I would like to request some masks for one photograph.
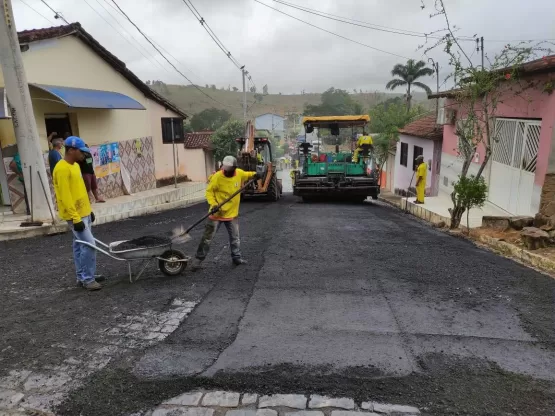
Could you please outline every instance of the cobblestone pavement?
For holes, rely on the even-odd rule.
[[[242,250],[249,263],[239,268],[231,264],[226,232],[218,232],[203,271],[166,279],[152,263],[138,283],[128,283],[126,265],[99,256],[99,272],[109,277],[105,289],[92,294],[75,287],[69,235],[0,243],[0,411],[65,416],[117,416],[163,414],[202,416],[254,416],[272,416],[304,412],[295,416],[345,416],[383,414],[390,404],[414,406],[424,415],[506,416],[523,415],[555,415],[555,280],[420,223],[394,209],[378,204],[304,204],[287,194],[277,203],[254,201],[242,204],[241,227]],[[97,237],[107,242],[163,233],[178,224],[189,224],[206,212],[206,206],[197,206],[95,227]],[[210,393],[193,404],[180,406],[167,402],[192,392]],[[291,394],[302,408],[282,405],[265,395]],[[321,409],[311,408],[320,396],[346,399]],[[181,248],[192,255],[203,227],[193,231],[193,240]],[[239,393],[223,395],[215,392],[238,392],[249,395],[237,399]],[[246,406],[223,407],[238,401]]]

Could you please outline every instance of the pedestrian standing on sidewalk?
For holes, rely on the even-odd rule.
[[[105,203],[105,200],[99,196],[98,192],[98,188],[96,175],[94,169],[94,164],[93,157],[91,153],[87,153],[82,161],[78,162],[81,170],[82,175],[90,201],[93,202],[90,196],[91,192],[93,196],[96,203]],[[84,145],[88,148],[87,144]]]
[[[418,204],[424,204],[426,183],[427,175],[427,165],[424,161],[423,155],[419,155],[415,160],[417,165],[416,172],[417,181],[416,184],[416,191],[417,195],[415,203]]]
[[[226,156],[223,160],[223,164],[221,170],[213,174],[206,190],[206,199],[209,205],[209,209],[210,215],[205,226],[205,230],[197,250],[195,258],[192,263],[192,270],[195,271],[201,268],[201,264],[205,259],[208,253],[212,241],[216,233],[223,223],[226,227],[229,237],[232,261],[236,265],[240,265],[248,263],[242,257],[240,246],[240,239],[238,218],[240,202],[240,194],[236,195],[233,199],[226,203],[218,210],[217,208],[220,203],[224,201],[241,188],[245,182],[258,175],[254,172],[246,172],[237,168],[237,161],[235,157],[231,156]]]
[[[26,205],[26,214],[29,215],[31,214],[29,200],[28,202],[28,197],[25,186],[22,165],[21,158],[19,152],[17,152],[10,163],[9,166],[12,171],[17,174],[19,181],[23,187],[24,196],[24,200]]]
[[[65,141],[65,157],[57,163],[53,173],[53,181],[60,217],[67,222],[73,233],[73,251],[77,280],[88,290],[92,291],[102,289],[101,285],[95,281],[96,261],[96,252],[93,248],[76,242],[76,240],[82,240],[94,245],[95,243],[91,228],[95,218],[94,214],[91,209],[89,198],[81,173],[79,162],[84,160],[86,154],[91,153],[81,138],[74,136],[70,136]]]
[[[53,175],[54,168],[59,161],[63,159],[61,152],[63,145],[63,139],[59,138],[52,139],[52,148],[48,154],[48,159],[50,171],[51,175]]]

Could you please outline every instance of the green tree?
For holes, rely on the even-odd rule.
[[[373,137],[374,145],[374,153],[375,159],[381,170],[387,161],[390,150],[395,146],[399,136],[399,129],[403,127],[410,122],[415,120],[426,112],[421,106],[412,107],[407,113],[407,109],[400,100],[397,102],[387,102],[374,106],[370,111],[370,123],[368,127],[370,133],[378,133]]]
[[[433,75],[434,71],[426,66],[425,61],[416,61],[412,59],[409,59],[406,65],[400,64],[395,65],[391,73],[393,76],[397,76],[398,78],[393,79],[386,84],[386,88],[392,90],[396,89],[397,87],[406,86],[407,88],[406,99],[407,105],[407,109],[410,110],[412,98],[411,91],[412,86],[417,87],[424,90],[427,94],[431,94],[431,90],[427,85],[416,80],[422,77]]]
[[[232,88],[234,92],[237,92],[238,90],[238,88],[236,87],[234,87]]]
[[[216,130],[221,127],[224,123],[230,119],[232,115],[227,110],[215,108],[210,108],[202,111],[197,114],[193,115],[190,121],[190,125],[194,131],[211,130]]]
[[[481,208],[485,204],[487,196],[487,185],[483,177],[477,177],[473,175],[468,176],[459,176],[459,179],[454,186],[454,192],[456,200],[454,204],[466,207],[468,233],[470,233],[469,218],[469,213],[471,208]]]
[[[268,91],[268,86],[267,84],[263,86],[263,95],[267,95],[269,94]]]
[[[239,148],[236,139],[243,136],[245,132],[245,126],[243,122],[235,119],[230,119],[221,126],[212,136],[211,140],[214,147],[214,153],[216,161],[222,161],[225,156],[229,155],[236,156]]]
[[[359,114],[361,114],[363,109],[361,104],[353,100],[352,96],[345,90],[332,87],[322,94],[321,99],[321,104],[317,105],[313,105],[309,104],[305,105],[304,115],[317,116],[325,116]]]

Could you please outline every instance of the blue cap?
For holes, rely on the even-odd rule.
[[[80,138],[76,136],[69,136],[64,142],[64,146],[66,147],[70,147],[75,148],[83,152],[87,153],[91,153],[90,149],[86,146],[85,142]]]

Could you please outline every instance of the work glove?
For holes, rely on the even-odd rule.
[[[219,207],[216,205],[212,206],[211,205],[209,212],[210,214],[214,214],[219,211]]]
[[[91,223],[94,223],[96,218],[95,219],[95,215],[94,212],[91,212],[90,217],[91,219]]]
[[[79,221],[81,222],[75,223],[73,225],[74,230],[78,232],[82,232],[85,231],[86,227],[84,222],[83,221]]]
[[[262,176],[257,172],[256,172],[253,177],[253,179],[258,180],[262,179]]]

